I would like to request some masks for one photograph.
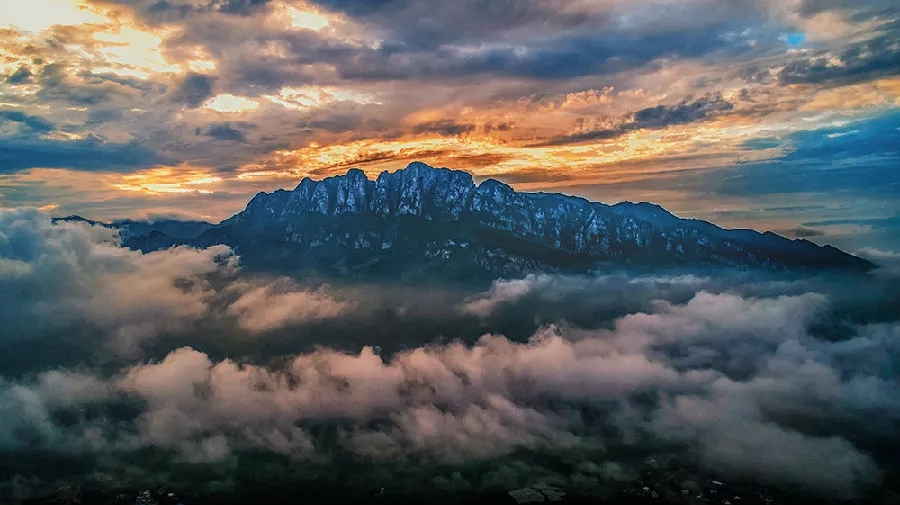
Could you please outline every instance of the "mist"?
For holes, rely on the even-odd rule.
[[[896,485],[900,472],[895,457],[900,447],[900,278],[892,266],[869,274],[787,274],[718,268],[661,271],[616,270],[580,276],[537,274],[517,279],[488,279],[468,286],[329,283],[244,273],[238,257],[224,245],[203,249],[183,247],[144,254],[121,247],[113,230],[76,223],[51,224],[48,216],[33,210],[3,211],[0,215],[0,431],[2,500],[25,499],[56,483],[100,481],[124,487],[163,485],[196,495],[234,495],[251,483],[279,489],[319,489],[332,485],[364,497],[385,488],[389,494],[501,492],[542,481],[590,496],[635,479],[648,455],[669,454],[719,478],[764,485],[793,496],[836,501],[869,499]],[[336,484],[352,470],[353,484]]]

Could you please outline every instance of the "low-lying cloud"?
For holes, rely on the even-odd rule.
[[[4,384],[4,425],[11,428],[0,435],[6,448],[38,444],[50,450],[105,453],[151,446],[170,450],[185,462],[217,462],[232,457],[235,451],[259,448],[301,459],[316,458],[320,442],[308,431],[310,422],[341,422],[341,446],[359,457],[382,459],[421,454],[450,462],[504,456],[518,449],[602,447],[609,440],[591,434],[592,424],[573,411],[547,406],[556,401],[613,414],[612,427],[685,445],[705,465],[729,475],[848,497],[881,477],[877,461],[846,438],[805,432],[802,424],[790,425],[772,419],[798,411],[820,422],[842,415],[861,423],[871,416],[900,416],[900,403],[859,401],[859,397],[898,398],[900,391],[895,379],[840,369],[837,361],[853,347],[858,357],[871,359],[888,352],[868,336],[885,328],[861,328],[859,336],[841,343],[821,343],[807,333],[809,321],[827,301],[815,293],[774,299],[747,299],[736,295],[699,293],[685,305],[662,304],[655,313],[632,314],[616,321],[613,329],[580,333],[575,340],[556,327],[543,328],[527,343],[513,342],[502,336],[484,335],[472,347],[461,343],[417,348],[384,358],[368,347],[355,354],[326,349],[297,356],[279,369],[227,360],[216,361],[189,346],[175,350],[160,361],[135,365],[106,378],[60,371],[45,372],[29,383]],[[141,399],[144,409],[130,422],[116,425],[101,417],[66,427],[54,424],[50,413],[58,409],[83,409],[90,404],[131,396]],[[661,395],[659,403],[651,407],[634,404],[633,395],[648,392]],[[743,380],[729,378],[736,359],[740,366]],[[29,427],[29,438],[16,435],[16,427]],[[755,363],[741,361],[751,355]]]
[[[312,291],[297,291],[289,279],[283,279],[279,282],[262,286],[248,286],[242,283],[235,284],[230,289],[241,293],[239,298],[229,305],[227,311],[238,318],[238,324],[241,328],[255,332],[275,329],[294,324],[314,320],[334,318],[351,308],[353,304],[334,299],[323,289]]]
[[[30,451],[84,458],[98,471],[118,471],[120,458],[139,451],[154,451],[175,465],[210,465],[226,473],[247,454],[268,454],[300,465],[369,464],[372,482],[382,482],[373,468],[408,468],[419,481],[456,489],[505,489],[541,475],[562,486],[621,482],[637,474],[629,453],[669,452],[720,477],[763,484],[817,497],[851,499],[865,496],[898,472],[891,461],[900,413],[900,325],[885,296],[897,278],[880,274],[865,277],[870,293],[847,299],[844,278],[782,276],[747,272],[608,273],[586,276],[537,275],[496,281],[482,293],[434,285],[427,296],[384,286],[308,288],[286,278],[270,279],[242,274],[237,258],[226,248],[178,248],[146,254],[121,248],[113,231],[76,224],[55,224],[33,211],[0,212],[0,280],[4,342],[32,342],[35,350],[49,329],[92,328],[108,343],[131,345],[128,359],[104,365],[44,366],[0,378],[0,452],[12,455]],[[284,342],[301,330],[314,333],[314,348],[284,346],[273,356],[255,350]],[[400,336],[416,323],[416,343],[382,351],[375,335]],[[522,456],[526,453],[558,458],[570,471],[555,474]],[[180,344],[152,354],[144,347],[168,331],[181,334]],[[479,481],[464,469],[481,461],[499,470]],[[338,331],[357,331],[359,346],[344,344]],[[450,327],[464,328],[463,336],[439,340]],[[464,472],[444,477],[441,468]]]
[[[240,264],[228,247],[219,245],[203,249],[180,247],[145,254],[121,247],[116,229],[71,222],[52,223],[49,216],[32,209],[0,210],[0,323],[6,340],[31,338],[75,327],[86,327],[107,335],[109,344],[123,351],[132,350],[142,342],[162,333],[184,331],[199,320],[230,315],[238,319],[239,326],[250,331],[264,331],[308,319],[336,317],[347,305],[332,299],[324,290],[308,291],[286,280],[265,284],[234,280]],[[215,313],[220,300],[229,296],[237,298],[220,314]]]

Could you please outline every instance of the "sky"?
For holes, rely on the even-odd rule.
[[[294,187],[306,175],[318,180],[359,166],[371,177],[416,161],[470,171],[479,180],[493,177],[524,191],[557,191],[605,202],[652,200],[680,216],[704,218],[726,227],[752,227],[880,255],[900,252],[900,9],[893,0],[433,0],[0,0],[0,208],[31,206],[59,215],[78,214],[95,219],[181,217],[218,221],[240,210],[255,192]]]

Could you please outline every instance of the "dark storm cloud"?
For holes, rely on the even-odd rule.
[[[217,140],[225,141],[242,142],[246,142],[246,135],[248,130],[255,128],[254,124],[246,122],[214,122],[207,128],[198,128],[196,133],[208,136]]]
[[[894,33],[881,36],[855,44],[833,55],[825,54],[793,61],[787,64],[778,74],[778,81],[783,84],[851,84],[868,81],[875,78],[900,74],[900,29],[895,29]]]
[[[219,12],[228,14],[249,15],[256,13],[264,9],[270,0],[212,0],[208,6]]]
[[[14,72],[6,77],[5,82],[12,85],[26,84],[31,81],[32,73],[27,67],[21,66]]]
[[[581,142],[614,138],[634,130],[664,128],[668,126],[685,124],[706,120],[733,110],[734,104],[723,98],[721,94],[716,93],[697,98],[687,97],[677,104],[673,105],[660,105],[639,110],[624,117],[619,125],[612,127],[593,129],[553,139],[535,144],[535,146],[553,146],[571,144]],[[583,118],[580,125],[583,129],[586,122]]]
[[[117,121],[122,119],[123,115],[122,111],[120,109],[112,108],[97,108],[88,110],[88,118],[84,125],[88,126]]]
[[[441,156],[439,152],[437,159],[447,160],[445,164],[454,166],[458,164],[462,164],[473,167],[490,167],[513,159],[513,155],[506,153],[496,153],[470,154],[454,152],[449,152]],[[428,151],[423,151],[422,155],[428,155]]]
[[[591,66],[615,55],[626,61],[625,68],[663,54],[695,54],[723,46],[718,35],[761,17],[757,6],[732,1],[710,9],[706,3],[672,5],[668,10],[669,20],[683,29],[668,29],[668,25],[656,25],[649,15],[647,27],[639,19],[636,24],[622,23],[624,16],[614,7],[599,5],[589,8],[564,1],[520,0],[470,0],[451,2],[394,0],[378,2],[331,0],[316,0],[316,4],[346,13],[361,22],[390,35],[382,49],[387,54],[440,53],[446,47],[476,47],[493,43],[530,50],[530,56],[516,58],[505,49],[490,51],[479,59],[475,58],[457,67],[483,70],[482,66],[495,65],[502,67],[499,73],[546,78],[556,70],[566,75],[590,75]],[[539,63],[540,57],[555,58],[555,62]],[[589,68],[580,73],[574,67],[585,63]]]
[[[354,58],[360,51],[367,51],[350,43],[331,39],[310,30],[292,31],[270,30],[249,20],[245,23],[223,25],[221,18],[200,17],[187,22],[185,31],[164,41],[166,53],[175,60],[190,59],[190,52],[183,53],[184,49],[200,44],[217,61],[218,87],[229,92],[252,95],[277,92],[282,86],[295,86],[327,80],[330,73],[322,75],[311,69],[313,65],[336,65],[345,60]],[[266,48],[274,45],[284,49],[274,56]]]
[[[43,66],[39,74],[39,83],[46,87],[54,87],[62,84],[64,79],[66,66],[61,63],[50,63],[44,66]]]
[[[770,72],[769,69],[755,64],[751,64],[744,67],[737,72],[736,76],[751,83],[762,84],[773,82],[775,79]]]
[[[665,33],[597,35],[544,39],[526,43],[523,48],[511,47],[486,48],[470,51],[445,45],[432,51],[413,50],[407,46],[386,44],[377,49],[363,50],[353,58],[336,62],[341,77],[350,80],[370,81],[408,79],[434,79],[489,75],[516,77],[543,80],[556,80],[613,73],[639,68],[659,58],[688,58],[697,57],[723,47],[721,27],[712,27],[689,31]]]
[[[94,73],[89,70],[82,70],[70,75],[73,65],[65,63],[52,63],[43,66],[37,76],[35,83],[40,86],[37,96],[43,102],[57,103],[61,102],[75,106],[104,107],[117,100],[134,101],[143,96],[164,92],[164,86],[153,82],[107,73]]]
[[[184,104],[190,108],[197,108],[214,95],[213,86],[215,79],[207,75],[195,73],[188,73],[181,81],[173,92],[172,97],[173,101]]]
[[[335,165],[330,165],[327,169],[356,167],[357,166],[380,161],[389,160],[396,158],[396,154],[394,151],[382,150],[369,150],[354,156],[347,160]]]
[[[544,147],[559,146],[584,142],[609,139],[620,136],[629,130],[619,128],[589,130],[584,132],[567,135],[559,137],[549,140],[531,144],[530,147]]]
[[[115,143],[107,142],[95,136],[90,136],[83,139],[66,141],[49,139],[7,138],[0,140],[0,173],[9,173],[32,168],[67,168],[75,170],[116,171],[123,170],[127,171],[145,167],[161,160],[156,153],[140,143]]]
[[[558,80],[615,73],[644,67],[661,58],[675,59],[694,58],[713,53],[741,52],[746,48],[727,42],[725,35],[751,23],[758,15],[743,7],[719,9],[701,23],[692,6],[676,9],[672,14],[674,27],[681,23],[684,29],[661,30],[655,26],[623,26],[604,9],[587,12],[571,12],[564,3],[504,0],[500,1],[475,0],[467,2],[391,2],[375,5],[353,2],[324,5],[351,13],[364,27],[355,29],[381,40],[377,45],[353,43],[310,30],[286,31],[251,22],[234,23],[221,17],[197,16],[185,21],[185,30],[166,41],[167,51],[178,59],[181,49],[198,43],[219,61],[220,87],[228,91],[254,94],[271,92],[283,86],[358,81],[368,83],[409,79],[435,81],[490,75],[542,80]],[[265,54],[264,48],[274,45],[284,48],[280,55]],[[337,73],[314,71],[314,65],[331,65]]]
[[[369,128],[370,122],[365,122],[364,118],[356,114],[342,114],[335,111],[329,116],[315,114],[313,119],[303,122],[297,124],[298,128],[313,130],[321,130],[334,133],[340,133],[347,132],[359,129],[364,126]]]
[[[292,71],[288,68],[284,68],[274,62],[269,62],[264,58],[254,61],[249,61],[238,63],[225,63],[224,69],[228,74],[229,79],[228,90],[252,95],[261,93],[276,92],[286,85],[303,83],[311,80],[308,76]]]
[[[427,133],[436,133],[442,136],[457,136],[474,131],[477,127],[473,124],[459,123],[452,120],[445,119],[416,124],[413,128],[413,131],[418,134]]]
[[[483,133],[504,132],[510,131],[514,128],[514,123],[506,121],[501,121],[493,122],[494,121],[486,123],[482,128]]]
[[[360,20],[391,31],[396,44],[414,51],[424,49],[432,50],[444,44],[477,40],[490,40],[507,31],[530,27],[547,32],[571,29],[590,25],[597,26],[606,16],[602,14],[579,12],[564,12],[559,2],[534,0],[468,0],[457,2],[418,2],[406,0],[367,1],[321,0],[313,2],[332,10],[342,11]]]
[[[179,22],[193,16],[211,13],[219,13],[232,15],[247,16],[259,13],[265,10],[270,0],[209,0],[204,3],[184,0],[90,0],[91,3],[109,6],[122,6],[131,8],[138,14],[143,21],[152,24]]]
[[[135,77],[118,75],[113,73],[97,73],[90,71],[84,71],[77,74],[89,82],[96,84],[104,82],[109,83],[113,83],[146,93],[151,92],[161,92],[165,89],[165,85],[152,82]]]
[[[635,112],[631,124],[631,128],[651,128],[682,124],[703,120],[715,115],[733,110],[734,105],[719,94],[714,94],[696,99],[688,97],[678,104],[673,106],[660,105]]]
[[[824,232],[823,231],[804,227],[794,228],[795,229],[785,230],[788,235],[800,238],[807,238],[823,236]]]
[[[0,125],[5,121],[20,123],[31,130],[40,133],[45,133],[56,129],[55,125],[51,122],[41,117],[29,115],[21,111],[0,110]]]

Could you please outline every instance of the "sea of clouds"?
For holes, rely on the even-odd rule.
[[[518,454],[560,454],[576,468],[563,478],[616,479],[629,472],[621,454],[666,448],[719,475],[830,498],[859,499],[897,471],[884,454],[896,451],[900,422],[900,308],[896,298],[900,281],[890,268],[867,275],[788,275],[718,270],[666,272],[606,272],[587,276],[531,275],[521,279],[501,279],[469,290],[446,287],[408,288],[384,285],[306,285],[303,280],[243,274],[239,259],[225,246],[197,249],[182,247],[147,254],[122,248],[114,230],[77,223],[52,223],[44,213],[27,210],[0,210],[0,410],[0,452],[13,458],[31,452],[86,459],[84,477],[124,466],[123,458],[149,449],[176,464],[231,468],[247,453],[264,453],[326,467],[336,454],[363,462],[455,468],[481,461],[514,461]],[[3,475],[43,479],[40,469],[24,468]],[[461,487],[492,487],[498,483],[462,479]]]

